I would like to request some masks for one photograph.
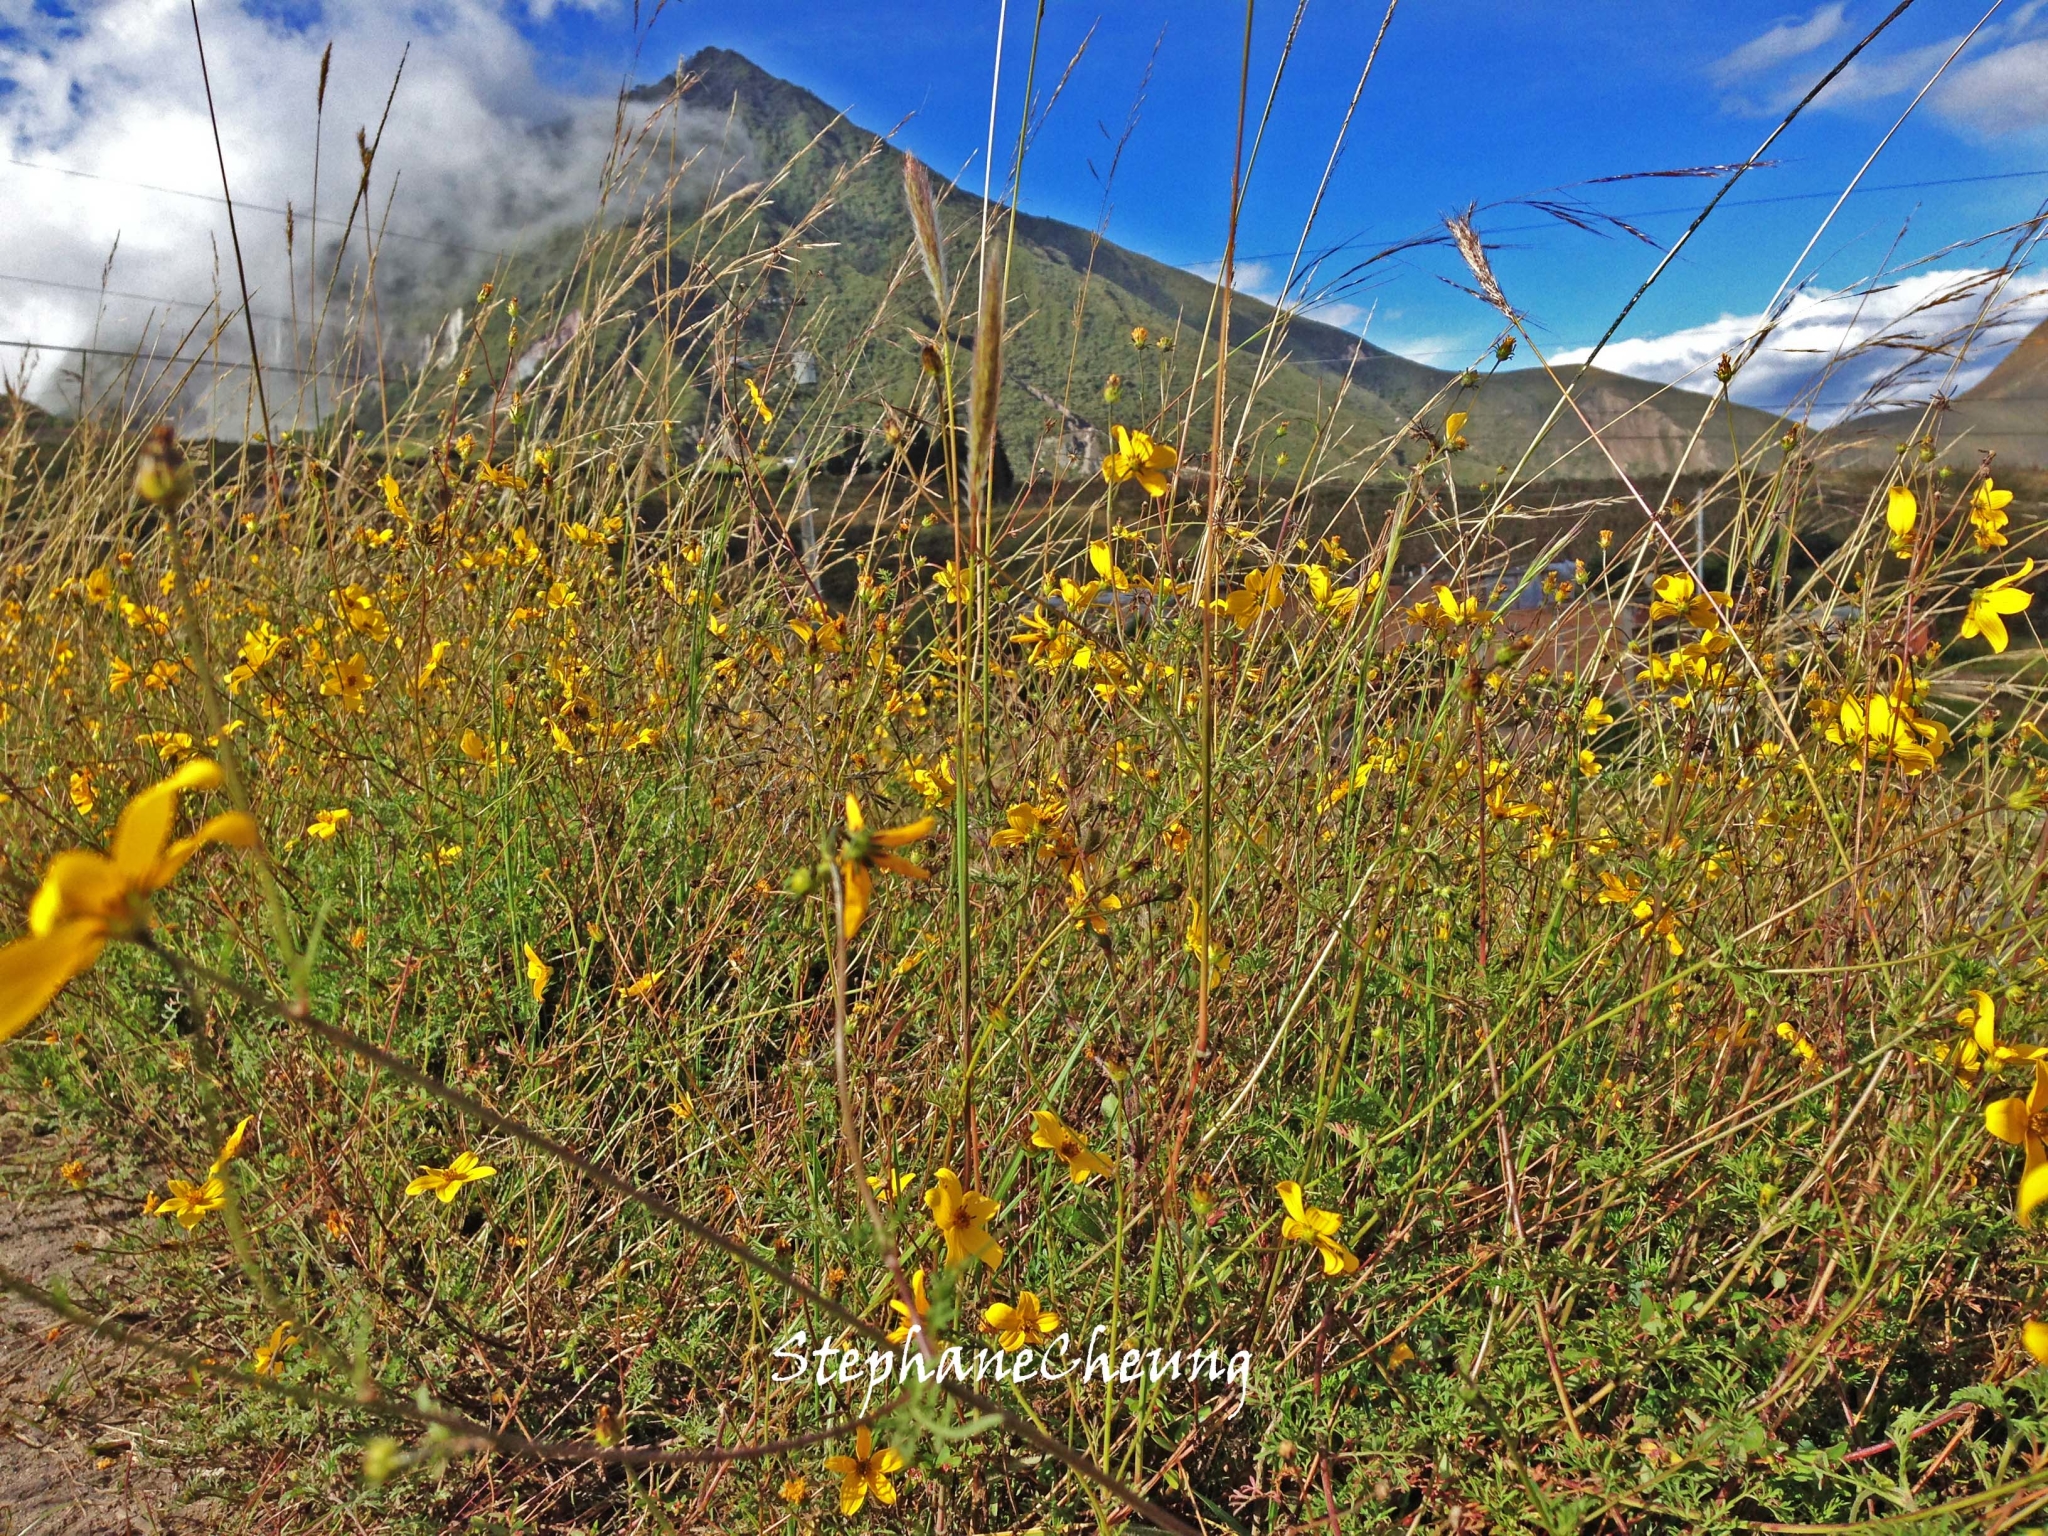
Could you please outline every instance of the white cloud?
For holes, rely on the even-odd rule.
[[[2048,124],[2048,37],[2020,42],[1981,58],[1960,60],[1936,92],[1936,106],[1945,117],[1992,137]]]
[[[1371,312],[1369,307],[1342,300],[1320,297],[1312,290],[1304,294],[1301,277],[1297,275],[1289,308],[1299,316],[1343,329],[1355,329]],[[1271,304],[1278,304],[1285,268],[1262,259],[1237,263],[1233,275],[1232,290]],[[1221,279],[1221,260],[1191,264],[1185,269],[1212,283]]]
[[[1804,21],[1784,20],[1709,66],[1709,76],[1724,86],[1807,54],[1836,38],[1845,28],[1845,3],[1839,0],[1822,6]]]
[[[1371,337],[1374,343],[1410,360],[1450,371],[1458,371],[1472,365],[1486,350],[1487,340],[1453,333],[1432,333],[1406,337],[1393,337],[1383,333]]]
[[[2028,273],[2001,288],[1992,270],[1968,268],[1914,273],[1894,281],[1847,290],[1795,293],[1736,376],[1730,394],[1742,403],[1809,416],[1818,425],[1873,406],[1924,400],[1938,388],[1958,393],[1980,379],[2021,336],[2048,317],[2048,289]],[[1702,390],[1715,388],[1715,367],[1724,353],[1737,359],[1766,328],[1766,315],[1731,315],[1675,332],[1614,342],[1598,357],[1599,366],[1627,375]],[[1560,353],[1557,362],[1582,362],[1589,350],[1583,347]]]
[[[585,221],[598,207],[598,181],[613,134],[614,100],[555,91],[542,81],[518,22],[555,4],[544,0],[327,0],[287,21],[266,0],[220,0],[202,8],[209,70],[265,360],[281,364],[293,350],[293,308],[304,336],[359,177],[358,126],[373,138],[403,53],[404,69],[371,178],[373,218],[393,232],[378,255],[379,306],[387,312],[491,263],[489,255],[545,228]],[[0,339],[44,343],[45,351],[0,346],[0,369],[13,381],[30,371],[37,396],[76,399],[75,346],[149,347],[166,356],[196,320],[202,341],[239,293],[186,0],[102,0],[65,15],[32,0],[0,0],[0,205],[10,210],[0,266]],[[325,107],[317,224],[312,203],[315,101],[322,49],[334,46]],[[240,429],[243,385],[220,389],[210,410],[223,428]],[[339,299],[345,307],[363,241],[361,218],[344,258]],[[239,315],[219,339],[223,358],[247,357]],[[291,378],[280,366],[272,394],[274,414],[288,419]],[[293,205],[296,253],[288,266],[282,213]],[[99,302],[100,273],[119,242],[105,285],[121,297]],[[178,407],[189,423],[209,408],[189,396]]]
[[[2048,125],[2048,5],[2030,0],[1979,29],[1959,57],[1949,63],[1966,33],[1889,51],[1882,43],[1849,63],[1820,96],[1819,104],[1838,109],[1908,97],[1941,75],[1926,101],[1926,109],[1954,126],[1993,138]],[[1812,87],[1820,61],[1805,58],[1844,30],[1843,6],[1831,3],[1802,23],[1783,23],[1707,67],[1708,78],[1724,92],[1723,105],[1738,112],[1775,115],[1786,110]]]

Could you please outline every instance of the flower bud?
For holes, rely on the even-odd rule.
[[[153,505],[173,509],[189,495],[193,484],[190,468],[169,424],[160,424],[151,431],[138,458],[134,489],[139,498]]]
[[[377,1436],[366,1445],[363,1452],[363,1473],[366,1480],[375,1486],[381,1484],[402,1466],[404,1458],[399,1442],[390,1436]]]

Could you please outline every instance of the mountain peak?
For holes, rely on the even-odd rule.
[[[900,279],[914,242],[900,180],[901,151],[802,86],[779,78],[734,50],[707,46],[689,57],[675,75],[632,92],[633,101],[653,106],[671,97],[681,79],[683,108],[747,156],[748,178],[773,179],[774,194],[750,212],[767,239],[804,222],[803,252],[774,275],[776,312],[755,337],[765,358],[789,341],[792,315],[804,350],[827,365],[856,368],[860,379],[835,430],[865,431],[881,401],[898,410],[917,395],[922,375],[916,337],[934,333],[942,321],[923,284]],[[1056,219],[1019,212],[1010,278],[1011,324],[999,411],[1006,440],[1030,463],[1065,463],[1075,431],[1101,439],[1113,421],[1141,421],[1146,408],[1122,380],[1165,379],[1180,364],[1158,350],[1179,343],[1194,357],[1215,321],[1215,290],[1208,280]],[[1395,474],[1410,450],[1399,438],[1411,419],[1467,409],[1471,473],[1511,460],[1552,410],[1555,386],[1537,370],[1498,373],[1480,384],[1385,351],[1362,337],[1300,315],[1279,318],[1270,304],[1241,292],[1232,302],[1232,346],[1266,355],[1268,328],[1284,323],[1260,389],[1260,408],[1271,423],[1316,423],[1323,439],[1351,453],[1383,440]],[[1658,473],[1715,467],[1726,453],[1720,435],[1694,432],[1706,398],[1601,372],[1587,381],[1588,409],[1601,427],[1628,418],[1615,440],[1628,464]],[[978,194],[941,184],[941,225],[958,271],[983,222]],[[1575,429],[1552,428],[1553,473],[1606,474],[1611,466]],[[1745,437],[1769,423],[1736,408]]]

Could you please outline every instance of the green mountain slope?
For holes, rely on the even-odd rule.
[[[1829,434],[1842,461],[1870,467],[1881,467],[1894,461],[1900,444],[1933,429],[1942,447],[1944,461],[1964,466],[1974,465],[1982,453],[1995,453],[2000,466],[2048,468],[2048,321],[2024,337],[1983,380],[1954,398],[1936,418],[1917,407],[1871,413],[1841,424]]]
[[[685,64],[683,106],[746,177],[782,176],[761,216],[756,243],[789,231],[821,205],[795,269],[772,276],[748,335],[769,361],[762,382],[774,397],[775,368],[800,348],[817,355],[826,381],[846,380],[831,413],[845,429],[872,428],[888,405],[909,401],[918,382],[918,337],[935,333],[939,319],[922,270],[915,265],[899,153],[806,91],[725,50],[705,49]],[[1018,216],[1000,418],[1009,457],[1020,474],[1049,460],[1060,430],[1162,419],[1162,435],[1181,442],[1187,387],[1206,356],[1216,290],[1207,281],[1054,219]],[[1450,409],[1469,412],[1462,472],[1480,480],[1516,461],[1557,397],[1557,386],[1537,369],[1505,370],[1465,387],[1456,375],[1407,360],[1332,326],[1295,316],[1275,339],[1273,307],[1240,294],[1233,302],[1233,392],[1247,384],[1269,343],[1277,362],[1259,386],[1253,464],[1271,471],[1284,450],[1298,470],[1319,422],[1344,460],[1398,435],[1416,412],[1435,426]],[[1580,406],[1628,471],[1656,476],[1676,469],[1709,399],[1595,370],[1580,386]],[[957,291],[951,330],[971,348],[973,281],[960,282],[984,214],[979,197],[939,182],[941,221]],[[1564,476],[1605,478],[1611,466],[1568,412],[1531,465]],[[523,292],[559,285],[573,245],[559,236],[517,263]],[[1691,451],[1689,470],[1720,469],[1730,460],[1730,420],[1717,416]],[[1767,415],[1732,407],[1734,434],[1746,443],[1774,429]],[[1207,386],[1184,444],[1198,460],[1208,444]],[[651,107],[673,93],[673,79],[633,93],[633,103]],[[1420,444],[1392,442],[1388,462],[1395,472]],[[1104,403],[1104,384],[1114,373],[1125,381],[1119,401]],[[686,391],[674,412],[686,421],[702,397]],[[1156,344],[1134,347],[1133,328],[1144,327]]]

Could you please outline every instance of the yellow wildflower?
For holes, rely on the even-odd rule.
[[[530,943],[523,945],[527,975],[535,1002],[541,1001],[552,975],[552,967],[545,962]]]
[[[244,1116],[238,1122],[226,1139],[209,1169],[209,1175],[218,1175],[240,1154],[253,1116]]]
[[[1288,1180],[1277,1183],[1276,1190],[1287,1213],[1280,1230],[1283,1241],[1305,1240],[1313,1243],[1322,1259],[1324,1274],[1329,1277],[1350,1273],[1359,1268],[1359,1259],[1336,1238],[1343,1225],[1343,1218],[1336,1213],[1305,1206],[1303,1190],[1297,1181]]]
[[[374,596],[360,585],[350,584],[329,594],[350,630],[381,643],[389,638],[388,622],[376,603]]]
[[[1997,1033],[1997,1005],[1988,993],[1974,989],[1969,993],[1972,1003],[1959,1010],[1956,1016],[1957,1022],[1971,1033],[1958,1052],[1958,1067],[1966,1076],[1973,1075],[1978,1061],[1988,1062],[1994,1069],[2021,1062],[2048,1059],[2048,1047],[2011,1044],[2001,1041]]]
[[[1201,907],[1198,898],[1191,894],[1189,922],[1184,937],[1184,948],[1201,962],[1206,970],[1207,984],[1213,989],[1221,984],[1231,965],[1231,958],[1225,946],[1212,942],[1208,917]]]
[[[256,1349],[253,1368],[257,1375],[275,1375],[279,1368],[283,1351],[299,1341],[297,1336],[290,1332],[292,1323],[288,1320],[278,1324],[266,1344]]]
[[[1886,516],[1892,553],[1899,558],[1909,557],[1912,550],[1912,537],[1918,514],[1917,498],[1911,489],[1901,484],[1889,489]]]
[[[332,839],[351,818],[352,814],[348,808],[335,808],[318,811],[313,820],[306,828],[306,836],[323,840]]]
[[[999,1346],[1005,1350],[1015,1350],[1028,1344],[1036,1345],[1049,1341],[1058,1335],[1060,1320],[1058,1314],[1050,1310],[1042,1310],[1036,1293],[1023,1291],[1014,1305],[998,1302],[988,1307],[983,1314],[984,1325],[997,1336]]]
[[[1166,474],[1177,466],[1177,451],[1169,446],[1157,443],[1145,432],[1132,432],[1120,424],[1112,427],[1115,447],[1104,459],[1102,468],[1106,480],[1112,485],[1135,479],[1149,496],[1164,497],[1171,485]]]
[[[1481,607],[1476,597],[1468,596],[1461,599],[1447,585],[1437,584],[1434,591],[1438,606],[1436,613],[1430,616],[1431,622],[1448,626],[1471,626],[1489,623],[1494,616],[1492,612]],[[1422,604],[1424,613],[1428,613],[1427,606]]]
[[[1092,1175],[1113,1177],[1113,1166],[1098,1154],[1090,1150],[1085,1139],[1069,1127],[1052,1110],[1032,1110],[1033,1127],[1032,1145],[1052,1152],[1067,1167],[1072,1183],[1082,1184]]]
[[[914,1332],[921,1335],[925,1332],[931,1305],[925,1290],[925,1270],[919,1267],[911,1276],[914,1310],[906,1305],[900,1298],[892,1297],[889,1302],[890,1310],[902,1318],[902,1322],[886,1336],[890,1344],[902,1345]]]
[[[915,1183],[917,1177],[914,1173],[900,1172],[893,1175],[884,1174],[868,1175],[867,1184],[883,1201],[892,1201],[911,1185]]]
[[[2014,492],[1997,489],[1994,481],[1989,476],[1973,494],[1969,513],[1976,544],[1980,551],[1988,552],[2004,546],[2008,543],[2003,531],[2010,519],[2005,509],[2013,501]]]
[[[1278,609],[1285,600],[1282,568],[1277,565],[1265,570],[1246,572],[1241,586],[1215,601],[1212,606],[1215,610],[1226,614],[1240,631],[1249,632],[1264,614]]]
[[[1062,802],[1051,801],[1045,803],[1021,802],[1011,805],[1006,812],[1007,825],[991,834],[991,846],[1011,849],[1020,848],[1041,837],[1064,813],[1065,808]]]
[[[2048,1064],[2036,1060],[2034,1085],[2025,1100],[2013,1096],[1987,1105],[1984,1118],[1988,1132],[1999,1139],[2025,1148],[2024,1171],[2018,1188],[2017,1211],[2022,1227],[2032,1227],[2034,1211],[2048,1198],[2048,1146],[2044,1146],[2044,1135],[2048,1135]]]
[[[1909,704],[1879,692],[1866,697],[1846,696],[1837,704],[1837,720],[1826,728],[1825,735],[1832,744],[1861,747],[1872,757],[1893,756],[1908,777],[1934,771],[1950,743],[1950,732],[1944,724],[1920,717]]]
[[[1780,1021],[1775,1027],[1775,1032],[1790,1048],[1803,1064],[1810,1067],[1818,1065],[1819,1055],[1817,1048],[1789,1021]]]
[[[451,647],[451,642],[445,639],[434,642],[429,656],[422,666],[416,678],[416,688],[423,690],[437,681],[437,676],[442,660]]]
[[[1067,870],[1071,893],[1065,904],[1076,928],[1087,928],[1099,936],[1107,935],[1107,915],[1122,909],[1122,899],[1112,892],[1093,890],[1077,864]]]
[[[1329,569],[1319,564],[1310,563],[1299,567],[1308,585],[1311,599],[1319,611],[1334,622],[1343,623],[1355,615],[1364,591],[1360,585],[1339,586]]]
[[[954,561],[949,561],[935,572],[933,584],[938,587],[949,604],[958,605],[966,602],[972,596],[973,584],[972,572]]]
[[[2030,578],[2036,562],[2029,556],[2020,571],[1999,579],[1971,596],[1960,633],[1964,638],[1983,637],[1995,652],[2003,653],[2010,642],[2004,618],[2026,611],[2031,602],[2031,593],[2016,590],[2017,584]]]
[[[1595,896],[1600,905],[1631,905],[1640,897],[1642,888],[1639,883],[1619,877],[1611,871],[1601,870],[1599,876],[1601,888]]]
[[[996,1200],[964,1189],[957,1175],[943,1167],[934,1173],[934,1186],[924,1194],[934,1225],[946,1242],[946,1262],[951,1266],[978,1259],[993,1269],[1001,1265],[1004,1249],[986,1231],[986,1222],[1000,1210]]]
[[[1631,915],[1636,919],[1638,934],[1645,939],[1661,939],[1672,958],[1682,957],[1685,952],[1684,944],[1677,934],[1676,914],[1668,908],[1645,897],[1631,907]]]
[[[2022,1328],[2022,1345],[2037,1364],[2048,1364],[2048,1323],[2038,1319],[2030,1318],[2024,1321]]]
[[[368,672],[365,656],[358,652],[344,661],[338,661],[331,665],[321,685],[321,695],[340,699],[344,709],[350,712],[361,712],[364,708],[364,695],[375,686],[376,678]]]
[[[460,751],[472,761],[487,766],[494,766],[498,763],[509,748],[509,743],[501,741],[494,745],[473,729],[465,729],[458,743]]]
[[[491,1166],[480,1162],[472,1152],[463,1151],[445,1168],[422,1166],[418,1175],[409,1182],[403,1193],[409,1197],[432,1192],[444,1203],[451,1203],[462,1186],[494,1176],[497,1170]]]
[[[1486,807],[1490,814],[1496,818],[1512,820],[1526,820],[1540,815],[1542,808],[1538,805],[1508,798],[1506,781],[1502,780],[1494,785],[1486,799]]]
[[[854,1455],[829,1457],[825,1463],[826,1470],[841,1476],[840,1507],[843,1516],[857,1514],[870,1494],[881,1504],[894,1505],[897,1496],[888,1474],[902,1469],[907,1464],[901,1454],[892,1448],[874,1449],[870,1430],[864,1425],[857,1430]]]
[[[930,878],[929,872],[892,851],[915,843],[930,835],[937,822],[929,815],[891,829],[868,830],[858,798],[849,792],[845,798],[846,835],[841,845],[839,863],[843,881],[843,933],[850,940],[861,927],[872,896],[872,871],[877,869],[921,882]]]
[[[1679,616],[1694,627],[1711,630],[1719,627],[1720,615],[1731,601],[1728,593],[1709,593],[1699,589],[1691,577],[1683,574],[1674,574],[1658,578],[1652,587],[1655,595],[1650,608],[1650,617],[1654,622]]]
[[[245,812],[231,811],[212,817],[186,838],[170,840],[180,795],[189,790],[215,788],[222,782],[221,770],[211,762],[196,759],[134,797],[118,818],[110,856],[83,850],[66,851],[52,860],[29,908],[29,935],[0,949],[0,1042],[13,1036],[41,1012],[69,981],[93,965],[109,939],[142,939],[151,925],[151,898],[177,875],[194,853],[212,842],[252,848],[258,840],[258,826]]]
[[[167,1217],[175,1217],[187,1232],[196,1228],[207,1214],[226,1205],[226,1185],[218,1176],[211,1176],[201,1186],[174,1178],[168,1181],[169,1195],[157,1204],[154,1214]]]

